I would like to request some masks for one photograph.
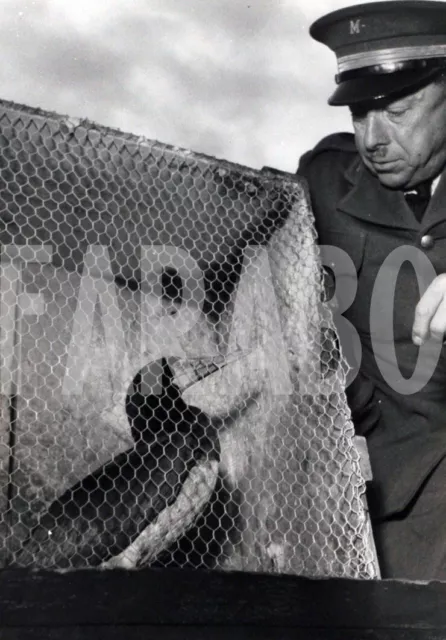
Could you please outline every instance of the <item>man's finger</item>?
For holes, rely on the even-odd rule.
[[[431,320],[429,327],[429,332],[432,339],[439,341],[443,341],[446,331],[446,295],[440,303],[437,308]]]
[[[430,328],[431,322],[439,307],[443,300],[446,293],[446,282],[445,278],[437,277],[429,286],[417,305],[415,311],[415,315],[412,332],[412,339],[414,343],[419,346],[430,336]]]

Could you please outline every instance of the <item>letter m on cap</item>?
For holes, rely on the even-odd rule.
[[[350,20],[350,33],[351,35],[360,33],[360,27],[361,27],[360,23],[360,19],[359,18],[355,20]]]

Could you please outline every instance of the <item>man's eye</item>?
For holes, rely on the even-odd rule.
[[[407,108],[401,108],[397,109],[388,109],[386,110],[389,115],[392,116],[396,116],[396,117],[404,115],[407,111]]]

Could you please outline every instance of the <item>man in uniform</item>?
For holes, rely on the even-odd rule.
[[[357,432],[366,435],[374,477],[368,496],[382,576],[409,579],[446,579],[446,347],[443,343],[446,325],[446,2],[399,0],[357,5],[333,12],[317,20],[310,28],[310,34],[335,52],[338,65],[337,86],[328,104],[350,107],[354,132],[330,135],[302,157],[297,172],[307,178],[320,244],[338,248],[329,252],[339,306],[340,339],[348,359],[358,372],[347,392]]]

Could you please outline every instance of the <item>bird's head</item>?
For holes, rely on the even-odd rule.
[[[174,382],[174,374],[166,359],[162,358],[158,363],[151,363],[150,370],[145,368],[138,372],[129,389],[126,399],[126,411],[130,424],[133,438],[136,443],[142,442],[150,444],[157,440],[168,438],[174,435],[181,435],[190,448],[196,451],[197,457],[214,451],[219,455],[219,448],[217,431],[206,414],[196,407],[185,403],[181,395],[180,389]],[[153,382],[157,364],[159,377],[156,388]],[[155,388],[159,393],[150,393]],[[150,375],[145,376],[148,370]]]

